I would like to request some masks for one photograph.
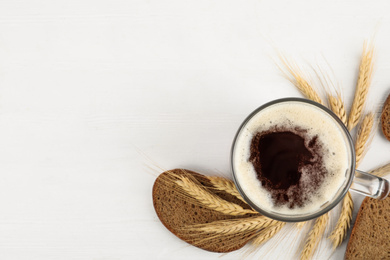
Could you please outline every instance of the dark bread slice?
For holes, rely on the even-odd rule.
[[[245,208],[250,207],[235,197],[225,192],[221,192],[211,189],[212,185],[205,176],[189,170],[181,169],[174,169],[162,173],[156,180],[153,187],[153,204],[157,215],[166,228],[179,238],[198,247],[208,251],[225,253],[242,248],[251,238],[245,235],[236,242],[232,243],[226,240],[207,242],[199,244],[194,244],[194,238],[180,231],[183,226],[194,224],[208,223],[219,220],[236,219],[241,217],[226,215],[218,212],[198,205],[178,195],[175,189],[176,185],[169,176],[176,175],[190,174],[205,187],[211,192],[226,200],[236,203]]]
[[[390,95],[389,95],[386,100],[383,106],[381,118],[382,131],[385,137],[390,141]]]
[[[383,200],[377,200],[370,198],[365,198],[359,210],[356,221],[351,234],[346,250],[345,259],[349,260],[356,259],[390,259],[390,197]]]

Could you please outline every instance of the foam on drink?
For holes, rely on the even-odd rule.
[[[277,103],[265,108],[252,117],[241,130],[236,142],[233,157],[233,163],[236,179],[243,191],[250,200],[264,210],[271,212],[276,212],[282,214],[306,214],[317,211],[321,206],[327,202],[332,200],[344,183],[346,179],[346,174],[350,166],[350,153],[346,138],[341,128],[333,118],[319,108],[310,104],[301,102],[290,101],[286,102]],[[251,155],[250,149],[253,138],[258,134],[264,132],[284,132],[301,133],[305,140],[305,145],[309,147],[311,141],[316,140],[321,148],[321,163],[324,168],[323,175],[320,182],[317,186],[313,186],[313,175],[312,168],[308,167],[302,167],[299,179],[299,188],[306,192],[306,196],[302,203],[295,204],[291,203],[283,203],[275,199],[275,193],[271,192],[269,188],[262,184],[259,178],[253,163],[250,159]],[[289,196],[296,191],[292,189],[289,192]]]

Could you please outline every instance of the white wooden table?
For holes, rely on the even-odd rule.
[[[219,259],[220,255],[200,250],[185,243],[174,236],[159,222],[152,205],[151,191],[153,183],[160,170],[181,167],[209,174],[219,174],[229,177],[229,149],[236,130],[247,114],[262,104],[273,99],[301,95],[281,75],[274,62],[278,49],[290,55],[300,64],[317,64],[327,60],[341,84],[347,105],[351,103],[363,41],[376,32],[377,53],[376,72],[367,108],[376,110],[390,89],[390,1],[302,1],[221,0],[179,1],[136,0],[100,1],[85,0],[51,1],[1,0],[0,8],[0,259]],[[361,169],[366,170],[389,161],[390,145],[377,131],[370,150],[361,165]],[[287,240],[283,240],[271,250],[269,244],[247,259],[291,259],[297,247]],[[341,259],[345,250],[345,243],[333,254],[324,244],[316,259]],[[235,259],[246,256],[243,250],[226,255],[223,259]],[[362,198],[354,194],[357,211]]]

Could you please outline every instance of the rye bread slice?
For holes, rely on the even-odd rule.
[[[390,142],[390,95],[389,95],[386,100],[383,106],[382,111],[381,119],[382,131],[387,140],[389,140]]]
[[[162,173],[156,180],[153,187],[153,204],[158,217],[165,227],[175,235],[186,242],[208,251],[224,253],[233,251],[241,248],[252,238],[247,236],[243,236],[237,241],[222,240],[218,241],[210,241],[199,244],[194,244],[194,238],[180,231],[182,227],[193,224],[202,224],[220,220],[243,218],[244,216],[237,217],[223,214],[198,205],[178,195],[175,189],[176,184],[173,182],[171,177],[175,175],[191,175],[197,179],[206,189],[224,199],[235,203],[249,210],[249,206],[233,196],[225,192],[212,189],[213,186],[205,176],[189,170],[181,169],[174,169]]]
[[[365,198],[359,210],[356,221],[351,234],[346,250],[345,259],[349,260],[372,259],[390,259],[390,197],[383,200],[377,200],[370,198]]]

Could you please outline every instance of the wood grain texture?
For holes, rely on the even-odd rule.
[[[388,12],[390,3],[384,0],[355,4],[351,0],[329,1],[235,1],[229,0],[201,1],[130,1],[86,0],[52,1],[0,0],[0,245],[1,259],[98,259],[181,259],[191,257],[195,259],[220,259],[218,255],[187,246],[161,227],[154,212],[151,200],[152,185],[159,170],[150,170],[158,167],[167,169],[180,167],[230,177],[229,152],[234,135],[240,124],[251,111],[270,100],[299,95],[298,91],[288,85],[272,61],[276,48],[315,65],[317,55],[324,55],[343,84],[346,104],[350,104],[362,42],[374,31],[379,17],[383,17],[377,39],[379,60],[373,87],[367,105],[374,105],[388,92],[390,51],[384,47],[390,45]],[[362,164],[362,169],[370,169],[388,162],[389,146],[376,137]],[[247,259],[291,259],[292,248],[288,250],[288,239],[265,254],[266,246]],[[330,259],[342,259],[345,250],[343,246],[332,255]],[[331,251],[324,249],[319,259],[328,259]],[[239,259],[243,254],[228,254],[224,259]]]

